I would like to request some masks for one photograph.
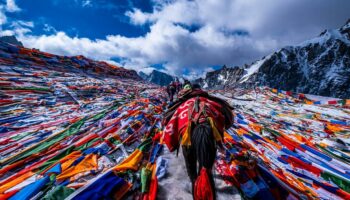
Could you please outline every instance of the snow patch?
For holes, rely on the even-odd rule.
[[[242,83],[248,80],[250,76],[257,72],[261,66],[265,61],[271,57],[271,55],[268,56],[261,60],[257,61],[252,65],[249,68],[245,69],[246,73],[242,78],[241,77],[240,83]]]
[[[208,83],[206,81],[203,86],[204,89],[208,88]]]
[[[314,101],[327,101],[336,100],[340,100],[339,98],[329,97],[315,95],[309,94],[305,94],[306,98],[307,98]]]
[[[225,78],[222,74],[219,74],[218,79],[221,83],[222,81],[224,85],[228,80],[226,79]]]
[[[350,41],[343,35],[340,33],[339,29],[335,29],[337,30],[328,30],[323,34],[317,37],[303,42],[296,46],[302,47],[309,46],[307,45],[314,44],[320,44],[320,45],[324,44],[327,40],[332,39],[336,39],[340,40],[349,45],[350,45]]]
[[[343,25],[343,29],[347,29],[350,28],[350,23],[346,24],[344,27]]]
[[[280,52],[282,56],[281,58],[282,62],[287,62],[287,55],[284,50],[281,50]]]

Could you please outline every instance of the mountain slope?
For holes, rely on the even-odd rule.
[[[210,72],[206,74],[205,78],[200,78],[194,81],[199,84],[204,88],[221,89],[228,86],[233,87],[236,85],[242,76],[244,72],[244,69],[239,67],[230,68],[225,66],[224,65],[221,69]]]
[[[294,47],[286,47],[275,53],[262,64],[256,76],[252,78],[261,84],[285,90],[293,90],[298,92],[345,98],[350,96],[350,36],[350,27],[348,23],[347,25],[337,30],[328,30],[324,32],[318,37]]]
[[[168,85],[171,81],[175,80],[173,79],[175,78],[163,72],[161,72],[157,70],[154,70],[148,75],[143,72],[139,72],[139,76],[144,80],[158,85],[163,86]]]
[[[145,83],[137,75],[135,71],[128,70],[102,62],[94,61],[81,56],[68,57],[64,56],[59,56],[0,42],[0,177],[0,199],[82,199],[80,194],[91,191],[90,186],[108,181],[109,187],[120,188],[127,193],[116,194],[112,189],[109,195],[103,186],[104,195],[96,195],[94,199],[133,199],[140,188],[131,188],[132,185],[141,185],[141,180],[136,178],[128,179],[118,175],[123,169],[115,170],[121,162],[125,163],[138,153],[136,164],[140,166],[131,171],[130,177],[136,177],[141,171],[149,160],[147,155],[152,155],[152,136],[158,134],[161,125],[165,94],[161,88]],[[54,173],[56,178],[50,179]],[[61,185],[62,181],[68,184]],[[142,145],[142,151],[138,150]],[[159,152],[154,161],[158,158]]]
[[[0,36],[0,41],[15,45],[23,47],[23,46],[22,42],[18,41],[16,37],[14,36],[2,36],[1,38]]]
[[[69,71],[83,73],[89,75],[110,76],[114,76],[120,78],[132,79],[137,80],[141,80],[141,79],[134,70],[130,70],[110,64],[106,62],[102,61],[96,61],[85,57],[80,55],[78,56],[61,56],[48,53],[35,49],[26,48],[19,45],[15,45],[5,42],[0,41],[0,65],[7,65],[11,66],[15,65],[32,66],[39,66],[58,71],[63,71],[68,69]]]
[[[289,90],[297,92],[344,98],[350,97],[350,19],[344,26],[339,29],[333,30],[326,30],[317,37],[295,46],[291,46],[283,48],[276,52],[262,59],[257,61],[249,66],[244,67],[244,73],[231,73],[226,76],[234,80],[239,79],[239,83],[232,81],[222,82],[218,75],[227,72],[226,68],[214,72],[214,75],[208,73],[205,81],[198,80],[202,86],[207,86],[204,84],[210,82],[209,87],[219,88],[240,86],[256,84],[257,85],[263,85],[284,90]]]

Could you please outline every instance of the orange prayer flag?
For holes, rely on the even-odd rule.
[[[143,156],[143,153],[138,149],[136,149],[130,156],[123,161],[117,166],[113,169],[116,171],[124,171],[129,169],[134,170],[134,171],[138,169],[138,165],[140,162]]]
[[[59,161],[61,164],[62,171],[64,171],[78,158],[82,155],[80,151],[75,151],[71,153],[63,158]]]
[[[64,180],[68,178],[70,178],[77,174],[93,170],[97,170],[98,165],[97,160],[97,155],[95,154],[89,154],[78,164],[76,166],[72,166],[67,169],[57,176],[57,180]]]
[[[345,101],[345,105],[350,105],[350,99],[346,99]]]
[[[327,128],[333,132],[338,132],[343,130],[343,128],[337,125],[329,124],[328,122],[327,127]]]
[[[260,125],[252,123],[250,123],[249,126],[250,127],[254,130],[259,133],[261,132],[262,128]]]
[[[30,177],[34,175],[34,173],[30,171],[28,171],[28,172],[18,177],[17,178],[5,183],[1,183],[0,189],[0,193],[4,193],[7,190],[17,185]]]
[[[309,100],[305,100],[305,103],[309,105],[312,105],[313,103],[313,102]]]

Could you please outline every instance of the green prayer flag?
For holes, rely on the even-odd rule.
[[[47,193],[43,198],[45,200],[59,200],[64,199],[74,192],[76,190],[63,186],[60,185],[60,186],[55,187],[55,188]]]
[[[82,151],[88,148],[97,141],[104,141],[104,139],[102,138],[95,138],[91,140],[84,144],[80,146],[75,148],[75,150],[79,150]]]
[[[149,151],[152,145],[152,138],[149,138],[147,139],[141,143],[138,147],[139,150],[143,152],[145,152]]]
[[[145,166],[143,169],[142,167],[141,174],[141,192],[144,193],[148,192],[149,191],[150,183],[150,182],[152,171],[148,169]]]
[[[66,130],[64,131],[60,134],[54,136],[48,140],[44,142],[34,146],[31,148],[14,157],[3,164],[11,164],[17,161],[28,157],[33,154],[35,154],[47,149],[53,145],[67,137],[75,134],[79,131],[81,126],[85,123],[85,118],[84,118],[73,124]]]
[[[50,159],[44,163],[39,167],[40,171],[38,172],[40,173],[46,169],[51,166],[58,161],[68,155],[74,150],[74,146],[72,146],[64,150],[57,155]]]
[[[342,189],[347,192],[350,192],[350,181],[348,181],[332,174],[328,172],[324,171],[326,172],[322,172],[321,175],[322,178],[328,181],[332,181],[334,183]]]

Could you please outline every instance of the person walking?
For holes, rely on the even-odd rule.
[[[170,151],[178,150],[181,145],[188,175],[191,180],[193,199],[204,199],[211,200],[216,199],[215,185],[212,173],[212,170],[216,155],[217,147],[222,145],[222,141],[224,130],[232,126],[233,120],[232,107],[225,101],[219,98],[210,95],[201,89],[198,84],[191,86],[188,82],[182,91],[180,91],[178,100],[173,103],[173,104],[164,115],[163,125],[165,126],[163,133],[162,141],[166,144]]]

